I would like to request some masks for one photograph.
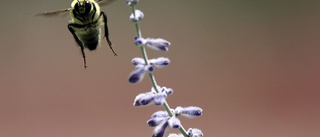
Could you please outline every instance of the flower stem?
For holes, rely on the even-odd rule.
[[[149,65],[150,64],[148,58],[146,51],[145,46],[140,46],[140,50],[142,54],[142,56],[144,60],[146,63],[146,65]],[[158,87],[157,83],[153,74],[152,73],[148,73],[153,87],[158,94],[160,92],[157,87]],[[163,106],[165,110],[166,110],[170,117],[173,117],[174,115],[170,108],[170,107],[166,100],[165,99]],[[139,23],[137,20],[135,23],[134,21],[137,35],[137,37],[142,37],[140,28]],[[189,137],[189,136],[186,131],[182,125],[181,124],[179,130],[185,137]],[[136,16],[135,11],[135,7],[134,5],[130,7],[132,7],[132,12],[135,18]]]
[[[138,37],[142,37],[139,24],[138,22],[135,22],[135,24],[137,35]],[[130,6],[132,7],[132,12],[135,18],[136,16],[135,9],[135,5]]]

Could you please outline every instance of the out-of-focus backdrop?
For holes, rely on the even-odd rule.
[[[201,129],[206,137],[320,137],[320,1],[312,0],[303,1],[294,0],[288,1],[250,0],[141,0],[137,7],[145,13],[145,18],[141,23],[142,36],[155,38],[159,37],[169,40],[172,44],[167,53],[147,50],[150,58],[164,56],[171,59],[171,63],[167,68],[157,69],[154,73],[159,85],[173,88],[174,94],[167,99],[171,107],[192,105],[202,107],[204,111],[201,117],[194,119],[180,118],[186,130],[191,127]],[[135,32],[134,25],[128,20],[131,10],[125,4],[125,0],[119,0],[101,8],[108,16],[110,36],[118,56],[114,57],[105,40],[102,40],[101,45],[96,51],[91,52],[86,50],[88,70],[83,69],[83,61],[80,50],[67,28],[69,17],[34,17],[33,14],[48,11],[52,11],[70,7],[71,0],[37,0],[25,1],[10,0],[1,3],[0,8],[0,122],[0,137],[105,137],[109,136],[124,137],[128,136],[145,137],[151,136],[152,130],[146,123],[152,113],[163,108],[153,106],[138,108],[131,106],[135,97],[138,93],[150,91],[151,86],[147,76],[140,84],[130,85],[127,80],[129,74],[134,68],[130,62],[133,57],[141,56],[139,50],[133,43]],[[169,132],[178,132],[170,128]]]

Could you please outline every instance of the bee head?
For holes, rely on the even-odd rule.
[[[88,1],[79,1],[75,4],[74,9],[77,14],[84,16],[82,15],[86,15],[90,13],[92,5],[92,3]]]

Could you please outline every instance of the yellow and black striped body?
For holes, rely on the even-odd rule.
[[[77,43],[81,48],[82,54],[83,55],[85,68],[87,67],[86,62],[84,50],[86,48],[90,50],[95,50],[99,44],[100,42],[101,26],[104,26],[104,30],[106,39],[110,47],[114,54],[115,56],[116,54],[113,50],[111,42],[109,38],[108,28],[107,23],[107,17],[105,13],[101,11],[99,6],[98,3],[93,0],[74,0],[71,4],[71,8],[70,12],[71,20],[68,25],[68,29],[72,34]]]
[[[107,15],[100,10],[99,4],[105,5],[110,3],[116,0],[74,0],[71,4],[71,8],[64,9],[56,11],[47,12],[39,13],[34,16],[44,16],[48,17],[57,16],[63,16],[70,12],[71,20],[68,25],[68,29],[72,34],[77,43],[81,49],[84,61],[84,65],[86,69],[86,59],[84,49],[86,48],[90,50],[95,50],[98,46],[100,42],[101,34],[101,29],[104,25],[104,35],[110,48],[116,57],[117,55],[113,49],[112,44],[109,38],[109,35],[107,21]]]

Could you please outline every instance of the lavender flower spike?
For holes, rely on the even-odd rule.
[[[147,72],[152,85],[151,91],[137,95],[134,101],[133,106],[145,106],[153,104],[157,106],[163,106],[166,111],[158,111],[152,114],[151,118],[147,122],[148,125],[154,128],[152,137],[163,137],[166,133],[168,126],[174,129],[178,129],[182,134],[170,134],[169,137],[202,137],[203,135],[202,131],[198,129],[190,128],[187,132],[177,117],[181,115],[191,118],[197,117],[202,115],[202,109],[198,107],[190,106],[192,107],[177,107],[176,109],[172,109],[167,102],[166,99],[167,96],[173,94],[173,89],[165,87],[160,87],[157,83],[153,72],[155,68],[162,68],[169,65],[170,61],[168,58],[162,57],[157,58],[153,59],[149,59],[145,48],[147,47],[155,50],[162,51],[168,51],[169,45],[170,47],[170,42],[164,39],[160,38],[142,38],[139,22],[141,20],[144,18],[144,13],[141,11],[136,9],[136,5],[139,0],[126,0],[126,4],[130,7],[132,12],[129,18],[135,25],[136,35],[137,35],[134,39],[134,43],[140,50],[143,58],[136,57],[132,59],[131,63],[135,66],[135,70],[130,73],[129,80],[130,83],[136,83],[141,82]]]
[[[136,22],[142,20],[144,17],[144,13],[143,12],[139,10],[135,10],[135,14],[132,13],[129,18],[131,21]]]
[[[168,51],[168,47],[170,46],[170,42],[166,40],[159,38],[155,39],[149,38],[146,39],[147,41],[146,45],[150,48],[155,50],[164,51]]]

